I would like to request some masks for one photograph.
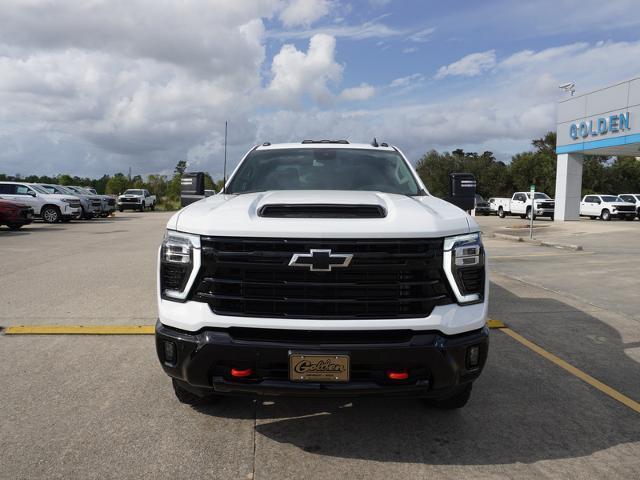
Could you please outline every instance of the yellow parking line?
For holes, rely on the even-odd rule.
[[[501,331],[525,346],[558,366],[568,372],[633,410],[637,413],[640,413],[640,403],[628,397],[591,376],[551,353],[512,330],[505,327]]]
[[[30,325],[25,326],[8,326],[4,332],[7,335],[145,335],[154,334],[156,328],[152,325],[75,325]]]
[[[499,329],[506,328],[506,326],[502,321],[493,319],[489,319],[487,322],[487,326],[492,329]]]

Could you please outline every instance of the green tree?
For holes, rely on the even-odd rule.
[[[178,161],[174,170],[174,174],[175,173],[182,175],[185,172],[187,167],[187,163],[186,160],[182,160]]]
[[[122,173],[117,173],[109,179],[106,185],[106,194],[120,194],[129,188],[129,181],[127,177]]]

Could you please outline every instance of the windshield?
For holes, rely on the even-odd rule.
[[[39,185],[30,185],[30,187],[37,191],[37,192],[45,194],[50,194],[51,192]]]
[[[605,202],[624,202],[620,197],[614,196],[601,196],[601,199]]]
[[[544,199],[542,200],[550,199],[550,198],[547,194],[540,192],[536,192],[534,195],[534,199]],[[531,197],[530,192],[528,195],[529,199]]]
[[[125,191],[124,194],[137,195],[143,195],[142,190],[133,189],[129,189]]]
[[[419,187],[404,159],[396,152],[366,149],[299,148],[301,149],[280,149],[257,151],[250,153],[231,180],[226,192],[236,194],[272,190],[348,190],[377,191],[408,195],[420,195]]]
[[[66,188],[72,189],[75,192],[85,195],[94,195],[86,189],[82,187],[74,186],[70,186]]]
[[[481,202],[485,202],[485,201],[481,195],[477,194],[475,196],[475,200],[477,203]]]

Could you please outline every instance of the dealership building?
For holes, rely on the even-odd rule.
[[[640,77],[632,80],[610,86],[585,94],[571,97],[558,103],[557,124],[557,170],[555,200],[555,221],[579,220],[582,181],[582,162],[585,155],[612,156],[640,156],[640,88]],[[600,192],[604,193],[621,193],[619,192]]]

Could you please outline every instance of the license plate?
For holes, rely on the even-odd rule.
[[[349,381],[350,359],[348,355],[321,355],[291,354],[289,357],[289,375],[291,381],[306,382],[345,382]]]

